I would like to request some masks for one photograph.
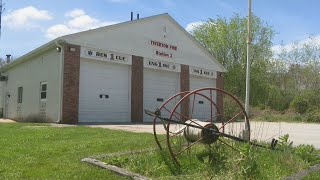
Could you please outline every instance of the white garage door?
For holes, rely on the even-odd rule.
[[[80,74],[79,97],[79,122],[130,122],[130,104],[131,70],[131,66],[113,63],[91,60],[81,59],[80,64]]]
[[[176,93],[180,92],[180,77],[178,72],[162,71],[160,70],[144,68],[144,98],[143,107],[147,109],[154,110],[158,108],[170,97],[176,94]],[[153,118],[145,114],[144,115],[144,122],[149,122],[153,121]],[[173,108],[175,104],[172,100],[171,103],[166,106],[169,110],[173,109]],[[164,110],[163,112],[162,110],[162,116],[166,118],[169,113]]]
[[[195,99],[194,105],[193,116],[192,118],[195,118],[201,120],[208,120],[210,117],[211,113],[210,106],[210,101],[205,98],[197,95]],[[216,87],[216,79],[199,76],[195,76],[191,75],[190,78],[190,90],[194,90],[206,87]],[[193,99],[191,96],[190,101],[190,112],[191,114],[193,103]],[[201,93],[204,95],[210,98],[210,94],[209,91],[204,92],[206,93]],[[214,95],[217,94],[213,92],[212,97],[215,103],[216,96]]]

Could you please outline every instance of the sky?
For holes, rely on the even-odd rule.
[[[168,13],[183,27],[190,31],[194,26],[211,18],[224,17],[228,19],[237,13],[243,16],[247,16],[248,10],[248,0],[159,0],[3,0],[5,10],[2,15],[2,25],[0,43],[0,57],[4,59],[6,54],[11,54],[15,59],[57,37],[67,34],[130,20],[130,12],[133,11],[135,15],[139,12],[141,18],[164,13]],[[274,45],[273,49],[276,51],[280,43],[289,46],[295,41],[304,42],[311,34],[320,39],[320,24],[318,19],[320,15],[319,9],[320,5],[320,0],[252,0],[252,12],[258,16],[275,30],[276,34],[272,42]]]

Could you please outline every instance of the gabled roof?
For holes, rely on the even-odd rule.
[[[203,47],[200,43],[196,41],[194,37],[192,36],[179,24],[167,13],[163,13],[165,14],[161,14],[147,17],[134,20],[111,25],[97,28],[84,31],[71,34],[62,36],[55,39],[39,47],[20,57],[8,64],[0,68],[0,72],[3,72],[15,66],[16,65],[28,60],[28,59],[49,49],[56,47],[58,42],[60,43],[58,44],[64,43],[77,44],[76,42],[72,42],[72,37],[75,36],[90,32],[98,31],[102,29],[112,29],[121,26],[125,26],[134,23],[138,23],[144,21],[161,17],[166,18],[170,21],[182,32],[207,55],[221,68],[222,72],[223,72],[227,71],[225,67],[219,62],[218,62],[212,54]]]

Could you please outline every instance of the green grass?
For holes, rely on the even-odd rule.
[[[0,126],[0,179],[126,179],[112,172],[92,166],[81,161],[82,158],[94,155],[139,149],[143,149],[149,147],[154,147],[154,140],[152,134],[142,134],[120,131],[96,128],[80,127],[69,127],[59,128],[47,126],[43,124],[13,123],[7,124],[2,123]]]
[[[304,114],[300,114],[292,111],[292,110],[284,112],[267,109],[263,110],[261,110],[257,108],[253,108],[252,111],[252,116],[250,117],[250,121],[259,121],[278,122],[285,122],[304,123],[319,123],[319,116],[320,112],[316,111],[310,112]]]
[[[281,151],[273,151],[268,149],[254,148],[250,149],[250,152],[245,153],[248,157],[247,159],[239,153],[217,142],[213,147],[213,151],[209,152],[208,149],[203,146],[193,147],[191,155],[185,154],[178,157],[181,167],[177,167],[172,161],[168,152],[164,151],[158,151],[142,155],[128,156],[113,158],[101,159],[101,160],[110,164],[116,165],[135,172],[151,177],[159,179],[176,179],[176,177],[194,179],[248,179],[279,179],[290,175],[306,168],[311,165],[293,152],[293,149],[289,150],[285,149]],[[238,144],[238,147],[245,149],[247,145],[242,144]]]
[[[320,178],[320,170],[313,172],[304,177],[303,180],[319,180]]]
[[[90,156],[156,147],[152,134],[136,133],[96,128],[82,127],[65,127],[61,128],[49,126],[45,124],[15,123],[9,124],[0,124],[0,179],[117,179],[127,179],[107,170],[102,169],[80,161],[81,159]],[[167,151],[158,151],[136,155],[124,156],[108,159],[101,159],[104,161],[150,177],[162,179],[242,179],[248,176],[253,179],[279,179],[306,168],[313,164],[306,160],[314,161],[312,157],[308,156],[301,156],[305,152],[314,152],[315,150],[311,147],[302,147],[298,150],[285,148],[280,151],[273,151],[265,149],[253,149],[243,144],[239,144],[240,150],[247,158],[239,153],[219,143],[212,144],[213,149],[209,152],[205,146],[193,146],[191,156],[186,153],[178,157],[182,165],[180,169],[173,164]],[[293,152],[300,152],[300,155]],[[316,173],[314,176],[318,177]]]

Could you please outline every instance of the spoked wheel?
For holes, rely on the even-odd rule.
[[[166,132],[168,130],[167,127],[167,122],[160,119],[156,116],[153,121],[153,131],[156,143],[161,151],[165,145],[166,139],[162,132]],[[171,111],[174,107],[177,102],[184,96],[190,92],[188,91],[184,91],[186,92],[181,92],[171,97],[167,100],[159,107],[158,112],[161,112],[161,116],[164,117],[169,118],[170,114],[171,116]],[[176,116],[178,115],[174,115],[172,116]],[[171,134],[170,131],[169,134]]]
[[[166,132],[167,146],[174,162],[180,166],[180,161],[182,161],[188,156],[193,156],[200,152],[209,148],[210,149],[214,143],[218,143],[227,147],[237,152],[241,152],[237,146],[238,141],[243,142],[250,142],[250,126],[248,117],[240,101],[233,95],[223,90],[215,88],[202,88],[188,93],[179,100],[170,112],[171,112],[169,118],[176,122],[176,123],[168,121],[166,125]]]
[[[169,118],[171,116],[175,118],[176,119],[181,119],[179,118],[184,116],[180,113],[185,113],[184,111],[180,112],[177,111],[171,115],[171,110],[175,107],[176,103],[180,101],[182,97],[183,97],[189,93],[191,92],[189,91],[185,91],[176,94],[168,99],[159,107],[158,112],[162,113],[161,114],[161,117],[165,118]],[[166,146],[164,143],[166,143],[166,137],[163,137],[162,132],[166,132],[168,131],[171,136],[174,136],[178,133],[175,131],[170,131],[167,128],[167,123],[169,122],[162,120],[156,116],[155,116],[153,120],[153,131],[156,143],[161,151],[165,145]],[[205,96],[201,94],[196,93],[194,94],[198,94],[201,97],[209,99]],[[214,104],[216,108],[216,104],[214,102]]]

